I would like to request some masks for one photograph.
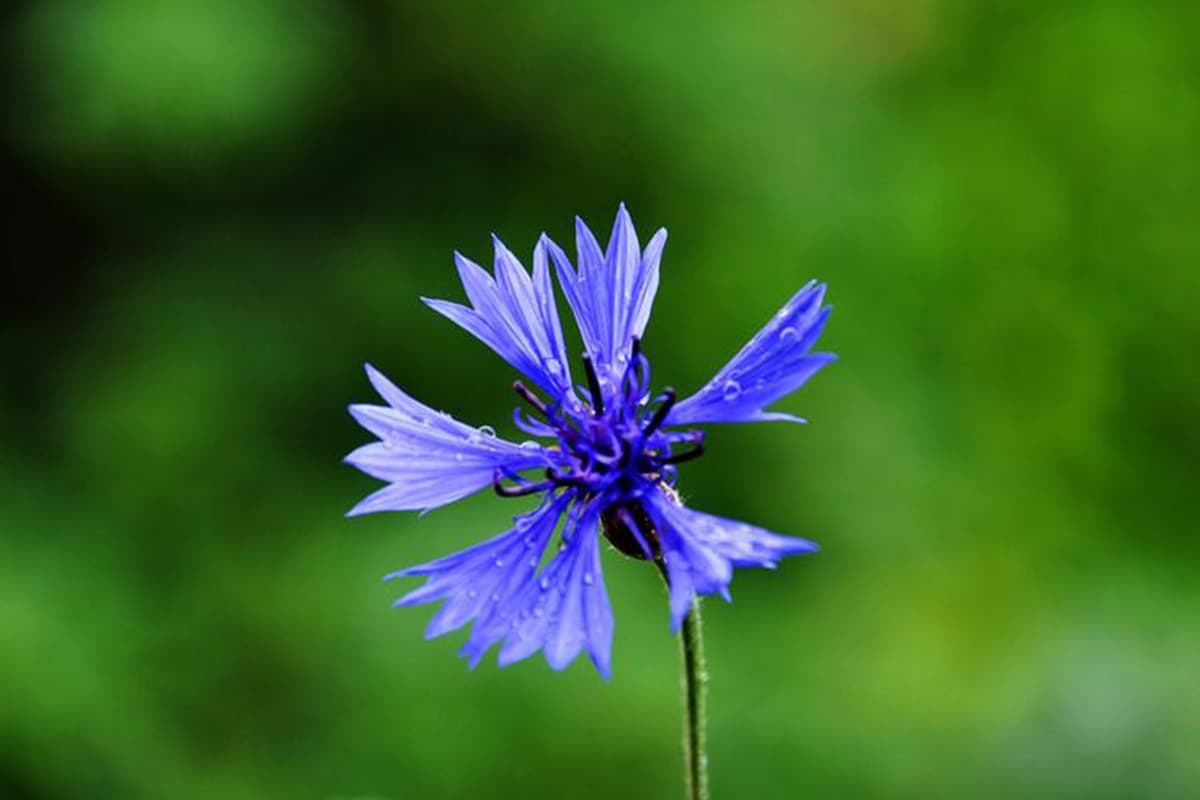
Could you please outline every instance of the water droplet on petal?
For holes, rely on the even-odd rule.
[[[725,382],[722,391],[723,399],[728,402],[735,401],[742,391],[741,385],[736,380],[729,380]]]
[[[528,562],[529,567],[532,569],[536,569],[538,562],[538,558],[531,558]]]
[[[562,364],[557,358],[551,358],[545,361],[545,367],[550,374],[556,376],[560,374],[562,370]]]
[[[389,449],[393,449],[394,445],[393,441],[386,440],[382,442],[384,448]]]
[[[494,562],[495,567],[500,568],[504,567],[504,561],[501,559],[497,558]]]
[[[519,445],[521,449],[531,450],[535,450],[540,448],[541,446],[538,442],[531,440],[526,440]]]
[[[543,576],[539,582],[539,585],[542,591],[547,591],[550,587],[550,582],[549,577]]]
[[[469,599],[475,599],[477,596],[477,591],[473,589],[467,591],[467,595]]]
[[[583,576],[583,581],[585,585],[592,585],[594,580],[592,574],[589,572],[585,572]]]
[[[454,455],[454,459],[457,461],[461,461],[465,458],[464,457],[463,453],[455,451]]]
[[[491,438],[496,438],[496,431],[492,426],[488,425],[484,425],[479,427],[478,431],[485,436]]]
[[[784,343],[790,343],[795,341],[799,335],[797,330],[793,327],[788,326],[782,329],[779,334],[780,341]]]

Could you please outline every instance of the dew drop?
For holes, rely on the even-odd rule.
[[[741,385],[736,380],[729,380],[725,382],[722,391],[723,399],[728,402],[735,401],[742,391]]]
[[[541,446],[538,442],[531,440],[526,440],[519,445],[521,449],[531,450],[535,450],[540,448]]]
[[[494,604],[495,603],[499,602],[500,598],[500,594],[497,592],[498,593],[493,593],[491,596],[491,600]]]
[[[391,440],[386,440],[382,442],[384,448],[389,449],[394,448],[394,444]]]
[[[461,461],[464,459],[464,455],[460,452],[455,452],[454,455],[454,459],[457,461]]]
[[[542,617],[544,613],[543,609],[539,605],[533,609],[533,616],[538,618]]]
[[[485,436],[491,438],[496,438],[496,431],[492,426],[488,425],[484,425],[479,427],[478,431]]]
[[[550,374],[557,376],[562,372],[562,364],[557,358],[551,358],[545,361],[545,367]]]
[[[798,337],[798,331],[793,327],[789,326],[782,329],[779,334],[779,338],[781,342],[788,343],[794,342]]]
[[[477,596],[477,591],[473,589],[467,591],[467,595],[469,599],[475,599]]]
[[[532,569],[536,569],[538,562],[538,558],[531,558],[528,562],[529,567]]]
[[[504,561],[501,559],[497,558],[494,562],[495,567],[500,568],[504,567]]]
[[[550,587],[551,583],[548,577],[543,576],[539,582],[539,585],[542,591],[547,591]]]
[[[594,581],[592,574],[589,572],[585,572],[583,576],[583,580],[584,584],[588,585],[592,585]]]

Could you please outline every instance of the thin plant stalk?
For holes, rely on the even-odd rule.
[[[706,697],[708,678],[703,649],[701,598],[697,595],[692,598],[691,606],[682,624],[680,643],[682,664],[681,677],[684,710],[683,727],[683,745],[686,787],[688,800],[709,800],[707,768],[708,764],[706,734]],[[656,563],[669,591],[669,575],[660,557]]]
[[[682,658],[682,684],[684,700],[684,716],[683,743],[688,800],[708,800],[706,728],[706,694],[708,678],[703,652],[702,621],[700,610],[701,601],[698,596],[693,598],[691,609],[684,620],[680,639]]]

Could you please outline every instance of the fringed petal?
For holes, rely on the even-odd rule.
[[[531,440],[520,445],[500,438],[488,427],[474,428],[420,403],[407,395],[371,366],[366,366],[369,379],[389,406],[351,405],[350,414],[381,441],[359,447],[346,457],[346,462],[366,473],[390,484],[367,497],[349,512],[348,516],[391,510],[429,510],[465,497],[491,484],[497,471],[507,475],[523,470],[553,465],[558,456]]]
[[[832,307],[821,305],[827,287],[811,281],[795,295],[716,375],[705,387],[676,405],[666,420],[667,425],[686,425],[698,423],[747,422],[778,420],[805,421],[789,414],[764,411],[766,407],[801,387],[816,372],[836,358],[832,353],[809,353],[821,333]]]

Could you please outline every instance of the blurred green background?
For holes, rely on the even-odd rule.
[[[420,305],[418,295],[461,298],[450,256],[455,248],[487,264],[493,230],[526,260],[540,231],[569,245],[575,212],[607,235],[618,201],[627,202],[644,238],[660,225],[672,231],[647,344],[660,385],[697,388],[810,276],[828,280],[836,309],[824,343],[842,359],[782,405],[812,424],[720,427],[680,483],[695,506],[819,540],[822,554],[734,580],[735,605],[708,604],[712,774],[715,798],[1194,798],[1200,795],[1200,310],[1200,16],[1194,3],[950,2],[404,4],[225,0],[47,1],[6,6],[3,177],[9,195],[0,322],[0,798],[679,798],[677,650],[654,571],[607,554],[606,573],[617,620],[613,681],[606,685],[583,660],[559,675],[538,660],[470,672],[454,657],[462,635],[422,642],[429,609],[391,610],[383,573],[459,549],[501,530],[520,504],[486,495],[432,514],[341,518],[376,483],[339,462],[366,439],[343,406],[374,399],[360,367],[368,359],[429,404],[511,434],[511,370],[475,341]]]

